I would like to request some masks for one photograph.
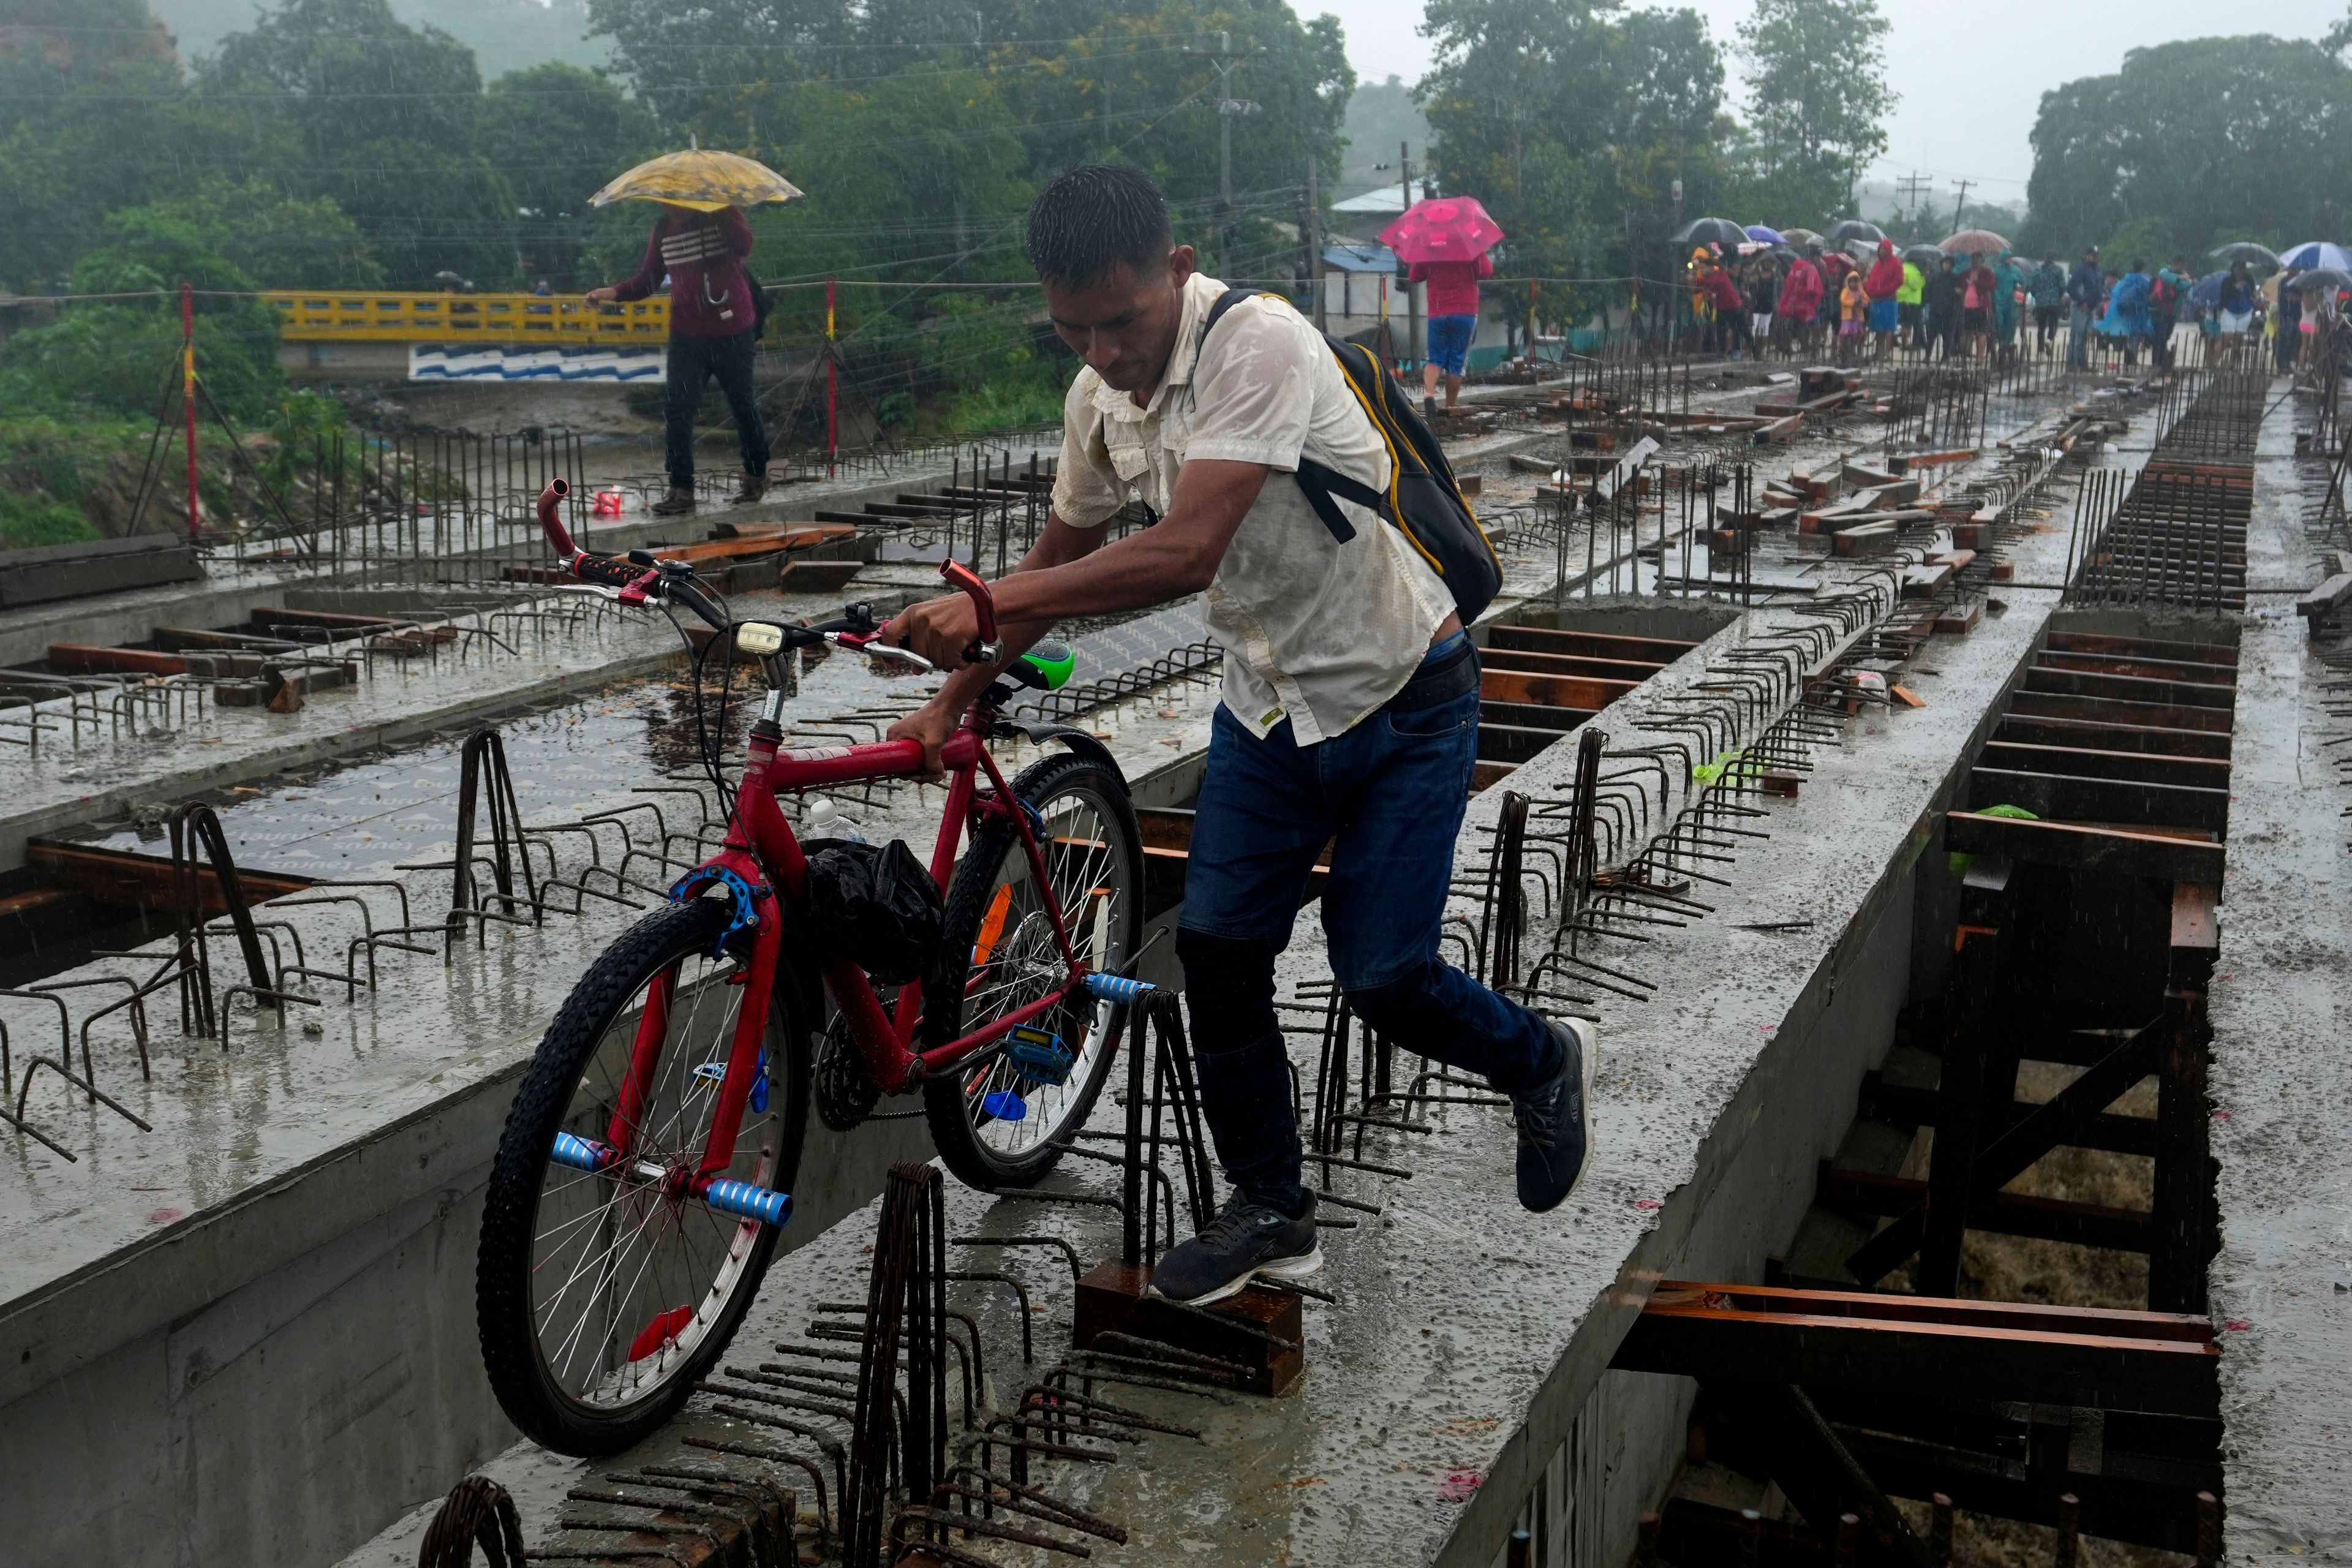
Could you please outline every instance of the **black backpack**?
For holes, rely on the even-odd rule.
[[[1334,497],[1366,507],[1397,528],[1441,576],[1465,624],[1474,621],[1498,594],[1503,575],[1496,552],[1462,493],[1441,445],[1397,383],[1365,347],[1325,336],[1325,341],[1391,457],[1391,481],[1386,493],[1302,456],[1295,477],[1300,489],[1335,540],[1344,543],[1356,534]],[[1232,288],[1213,305],[1202,331],[1202,344],[1229,309],[1255,291]]]

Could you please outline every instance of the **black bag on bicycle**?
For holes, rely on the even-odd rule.
[[[929,968],[942,938],[943,900],[938,885],[901,839],[881,846],[847,840],[819,839],[803,845],[807,858],[806,896],[816,933],[824,947],[853,961],[877,983],[900,985],[920,980]]]

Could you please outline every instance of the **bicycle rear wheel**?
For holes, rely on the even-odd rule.
[[[1060,1157],[1055,1144],[1085,1124],[1115,1053],[1124,1007],[1081,995],[1045,1011],[1033,1024],[1058,1037],[1068,1061],[1058,1073],[992,1049],[974,1063],[932,1078],[924,1087],[929,1122],[941,1160],[962,1182],[983,1189],[1033,1185]],[[1056,992],[1066,973],[1046,903],[1013,826],[993,819],[977,836],[949,887],[942,950],[953,962],[925,991],[926,1037],[941,1044]],[[1142,882],[1139,836],[1126,789],[1116,770],[1081,757],[1064,754],[1026,769],[1011,786],[1042,818],[1041,858],[1076,956],[1093,972],[1116,971],[1133,953],[1140,939]]]
[[[776,1227],[717,1212],[685,1189],[701,1157],[749,978],[750,933],[739,933],[718,958],[711,955],[730,918],[726,900],[705,900],[666,907],[642,920],[595,960],[551,1026],[517,1093],[492,1170],[478,1258],[478,1321],[488,1378],[510,1420],[541,1445],[576,1457],[613,1453],[635,1443],[675,1413],[739,1328],[775,1247]],[[806,1011],[788,973],[772,991],[761,1067],[725,1177],[766,1192],[790,1192],[804,1141],[808,1091]],[[620,1120],[623,1095],[649,1004],[662,1021],[646,1097],[631,1127]],[[630,1155],[608,1170],[586,1170],[557,1159],[559,1137],[576,1161],[583,1144],[610,1146],[625,1130]]]

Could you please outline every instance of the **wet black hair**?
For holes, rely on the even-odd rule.
[[[1024,251],[1042,279],[1066,287],[1083,288],[1097,283],[1123,263],[1139,273],[1163,260],[1174,242],[1166,199],[1156,184],[1139,169],[1126,165],[1089,164],[1073,168],[1050,182],[1030,205],[1025,216]]]

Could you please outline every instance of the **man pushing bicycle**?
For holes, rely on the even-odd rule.
[[[1144,608],[1204,592],[1208,626],[1225,649],[1224,683],[1197,805],[1179,939],[1204,1115],[1234,1193],[1210,1226],[1159,1260],[1153,1289],[1181,1302],[1234,1295],[1256,1275],[1298,1278],[1321,1267],[1273,978],[1318,856],[1336,838],[1321,906],[1332,969],[1355,1014],[1402,1048],[1487,1078],[1515,1106],[1519,1202],[1540,1214],[1566,1200],[1588,1162],[1596,1037],[1588,1024],[1549,1021],[1439,961],[1439,933],[1475,762],[1480,666],[1454,596],[1420,542],[1365,503],[1395,494],[1396,450],[1320,334],[1283,300],[1229,293],[1174,242],[1164,197],[1139,170],[1093,165],[1051,183],[1028,210],[1025,244],[1057,333],[1086,364],[1069,390],[1051,516],[1034,548],[992,591],[1006,659],[1062,620]],[[951,668],[978,639],[971,600],[959,595],[910,606],[885,628],[885,638]],[[890,730],[937,754],[997,668],[958,668],[934,699]],[[1103,526],[1136,495],[1160,514],[1155,526],[1105,543]]]

